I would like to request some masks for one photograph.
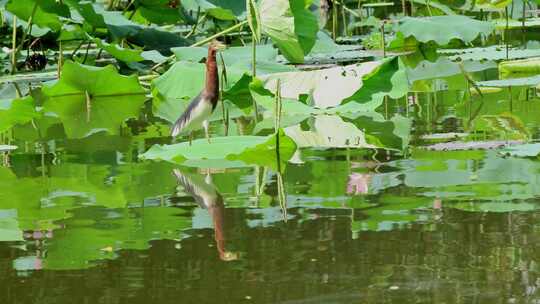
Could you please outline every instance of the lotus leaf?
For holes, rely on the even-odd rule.
[[[315,43],[316,37],[318,30],[318,23],[316,18],[311,12],[306,9],[304,0],[262,0],[260,4],[260,11],[262,27],[262,32],[270,37],[281,51],[287,60],[293,63],[303,63],[305,55],[309,54]]]
[[[227,163],[227,161],[238,162],[246,164],[263,164],[276,168],[277,163],[276,154],[276,135],[268,136],[233,136],[212,138],[212,142],[209,144],[206,139],[200,139],[193,141],[191,145],[187,142],[170,145],[155,145],[139,157],[143,159],[154,160],[163,160],[176,163],[182,163],[187,165],[206,166],[210,163]],[[294,153],[296,149],[296,145],[294,141],[287,136],[280,129],[279,136],[279,155],[282,162],[287,161]]]
[[[64,66],[60,80],[54,85],[42,88],[45,99],[44,104],[45,110],[56,113],[64,124],[66,134],[71,138],[81,138],[100,131],[106,131],[112,134],[117,134],[121,123],[128,118],[136,116],[145,100],[145,92],[138,82],[137,77],[133,76],[128,77],[118,74],[115,68],[111,66],[103,68],[92,67],[68,61]]]
[[[36,111],[33,98],[30,96],[24,98],[12,100],[0,100],[0,133],[10,129],[14,126],[20,124],[24,124],[29,122],[33,119],[41,115]]]
[[[413,36],[419,41],[425,43],[433,41],[440,45],[446,45],[453,39],[458,39],[466,43],[470,43],[481,34],[487,35],[493,32],[495,28],[490,22],[478,21],[462,15],[452,15],[450,16],[437,16],[420,18],[406,17],[400,21],[397,31],[403,33],[405,38]]]
[[[69,7],[54,0],[10,0],[6,5],[6,9],[25,21],[29,20],[35,6],[35,11],[32,20],[35,24],[43,28],[49,28],[55,31],[59,31],[62,27],[62,22],[60,21],[60,17],[70,17]]]

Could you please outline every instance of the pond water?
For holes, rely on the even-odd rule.
[[[137,156],[156,142],[164,142],[160,125],[130,125],[136,136],[112,136],[97,134],[83,140],[52,139],[45,142],[26,140],[13,141],[19,149],[3,156],[4,167],[0,167],[0,289],[1,303],[400,303],[536,303],[540,301],[540,200],[540,160],[533,158],[508,157],[495,150],[433,151],[414,147],[439,142],[438,138],[459,136],[473,111],[457,101],[463,92],[446,91],[426,94],[410,94],[405,108],[405,100],[391,103],[383,115],[408,118],[412,123],[409,136],[410,146],[406,153],[339,148],[327,149],[304,148],[297,152],[280,175],[270,168],[251,166],[211,170],[186,167],[164,162],[139,161]],[[538,99],[521,97],[523,92],[516,92],[511,107],[507,91],[489,95],[479,116],[510,111],[523,122],[523,128],[537,140],[539,122]],[[387,130],[384,124],[377,125],[371,117],[336,117],[332,119],[381,135]],[[330,119],[325,115],[310,118],[301,125],[308,128]],[[507,140],[507,134],[488,138],[492,140]]]

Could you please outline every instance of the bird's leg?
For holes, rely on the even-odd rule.
[[[189,146],[193,145],[192,144],[193,134],[192,130],[189,134]]]
[[[203,126],[205,130],[205,134],[209,144],[210,143],[211,143],[210,139],[209,128],[209,124],[208,120],[204,120],[203,122]]]
[[[212,184],[212,177],[210,173],[210,169],[208,168],[207,167],[206,172],[205,182],[210,185]]]

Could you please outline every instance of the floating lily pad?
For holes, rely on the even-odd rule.
[[[224,166],[229,161],[238,166],[238,162],[246,164],[264,164],[275,168],[277,164],[276,154],[276,135],[268,136],[238,136],[220,137],[212,138],[209,144],[206,139],[194,140],[191,146],[186,142],[170,145],[154,145],[145,153],[140,156],[142,159],[153,160],[161,160],[195,166],[205,166],[210,163],[222,162]],[[279,150],[280,160],[283,162],[291,158],[296,149],[296,143],[281,130],[279,133]]]

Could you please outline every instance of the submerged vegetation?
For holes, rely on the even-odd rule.
[[[442,216],[442,204],[471,216],[488,213],[537,215],[540,184],[538,180],[540,115],[540,49],[538,0],[469,1],[407,0],[390,2],[339,0],[0,0],[0,235],[0,241],[11,244],[39,240],[30,264],[22,256],[12,262],[17,272],[38,269],[70,270],[91,268],[102,260],[118,258],[120,249],[148,250],[151,240],[173,240],[179,243],[197,234],[197,227],[215,229],[215,245],[222,260],[231,261],[243,258],[239,251],[226,250],[221,228],[225,207],[243,209],[242,225],[266,227],[290,221],[307,222],[320,217],[347,218],[349,235],[356,240],[362,232],[399,230],[421,222],[426,231],[435,232]],[[229,46],[218,54],[220,101],[211,117],[212,143],[205,140],[202,130],[195,133],[197,140],[173,143],[169,134],[173,123],[205,85],[207,44],[217,39]],[[210,215],[210,220],[193,211],[193,200]],[[532,237],[538,238],[538,225],[534,224]],[[526,258],[516,253],[513,263]],[[528,245],[511,243],[522,251]]]

